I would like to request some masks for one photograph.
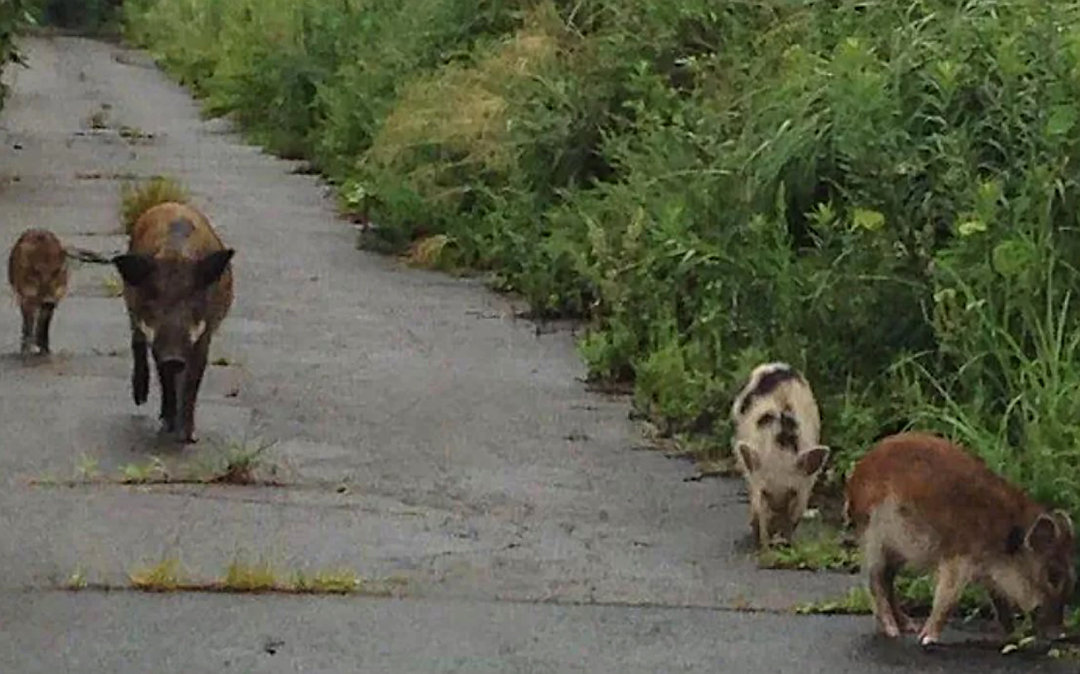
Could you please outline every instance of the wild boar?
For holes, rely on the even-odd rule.
[[[133,399],[138,406],[146,402],[149,388],[148,345],[153,354],[161,390],[161,418],[165,433],[179,432],[181,442],[193,443],[196,399],[206,366],[211,338],[230,309],[233,298],[232,259],[234,250],[225,246],[204,214],[190,205],[168,202],[149,208],[137,219],[131,231],[128,252],[115,257],[113,261],[123,280],[125,301],[131,325],[131,345],[134,363],[132,381]]]
[[[11,249],[8,262],[8,278],[17,298],[22,313],[21,353],[26,354],[35,345],[43,355],[50,353],[49,336],[50,325],[56,307],[66,294],[69,274],[65,250],[58,238],[50,231],[42,229],[28,229],[21,234]]]
[[[801,374],[786,363],[774,362],[757,366],[732,404],[731,417],[735,428],[734,445],[736,463],[746,482],[750,504],[750,526],[756,545],[768,545],[775,539],[788,543],[806,510],[816,479],[829,457],[830,449],[819,443],[820,419],[818,407],[809,384]]]
[[[980,459],[942,437],[922,432],[905,432],[881,439],[856,465],[845,487],[845,518],[853,525],[862,545],[862,562],[873,599],[873,608],[878,628],[891,638],[903,632],[918,632],[919,643],[925,646],[938,642],[943,626],[967,583],[978,582],[989,590],[997,619],[1006,633],[1011,632],[1013,606],[1034,614],[1039,635],[1054,638],[1062,635],[1065,606],[1076,582],[1073,559],[1074,528],[1068,513],[1043,507],[993,471]],[[900,609],[894,591],[894,579],[903,566],[935,572],[936,584],[931,614],[921,627]]]

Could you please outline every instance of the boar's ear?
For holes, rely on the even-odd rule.
[[[743,441],[739,441],[735,447],[747,471],[751,473],[757,470],[759,466],[757,454],[753,448],[747,443]]]
[[[234,249],[224,249],[226,250],[216,251],[202,258],[197,264],[195,270],[195,283],[198,288],[204,288],[215,282],[224,272],[227,265],[235,253]]]
[[[1044,513],[1039,515],[1028,530],[1025,539],[1025,545],[1034,551],[1040,553],[1045,552],[1051,548],[1055,542],[1059,534],[1059,528],[1057,524],[1051,516]]]
[[[1073,523],[1069,514],[1065,511],[1060,509],[1055,509],[1051,514],[1054,518],[1061,529],[1067,533],[1070,538],[1075,538],[1075,531]]]
[[[799,455],[796,461],[796,465],[805,475],[810,476],[818,472],[825,464],[830,454],[830,449],[826,446],[818,445]]]
[[[137,287],[145,281],[153,270],[154,262],[152,258],[146,255],[129,253],[116,256],[111,260],[117,268],[124,282],[129,286]]]

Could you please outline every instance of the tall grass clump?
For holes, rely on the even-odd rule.
[[[11,65],[26,65],[21,52],[16,43],[17,38],[21,31],[35,23],[36,0],[6,0],[0,3],[0,74],[5,73]],[[0,81],[0,110],[9,93],[9,78],[5,78],[6,81]]]
[[[539,316],[580,316],[589,322],[579,350],[597,380],[634,381],[635,402],[669,434],[699,434],[724,452],[728,403],[752,365],[764,359],[784,359],[805,370],[822,402],[826,441],[835,448],[832,485],[877,437],[915,424],[959,438],[1041,498],[1080,511],[1077,441],[1078,332],[1077,145],[1080,138],[1080,6],[1059,0],[859,2],[592,0],[127,0],[127,32],[205,100],[208,113],[234,115],[257,140],[284,154],[309,158],[338,185],[343,204],[378,223],[375,235],[388,250],[415,246],[431,264],[488,270],[499,286],[522,293]]]
[[[154,206],[168,202],[187,203],[190,195],[185,187],[175,179],[164,176],[155,176],[145,181],[123,184],[120,189],[121,204],[120,209],[121,224],[125,233],[129,234],[140,216]]]

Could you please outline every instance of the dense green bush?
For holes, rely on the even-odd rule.
[[[490,270],[503,287],[524,293],[540,315],[580,315],[591,323],[580,348],[595,378],[634,380],[637,403],[670,431],[724,438],[729,400],[753,363],[782,358],[806,370],[822,401],[826,441],[836,447],[838,475],[879,435],[912,424],[948,432],[982,452],[994,466],[1080,515],[1080,361],[1077,301],[1077,145],[1080,133],[1080,7],[1057,0],[876,2],[767,0],[727,3],[698,0],[127,0],[128,32],[201,96],[212,113],[233,113],[260,140],[279,152],[311,159],[340,185],[343,202],[372,216],[386,245],[402,249],[418,238],[439,235],[438,263]]]
[[[33,13],[36,8],[35,0],[6,0],[0,3],[0,73],[4,72],[10,65],[23,65],[24,61],[15,41],[20,31],[35,21]],[[8,85],[0,81],[0,109],[8,95]]]
[[[41,22],[48,26],[92,32],[108,28],[114,24],[119,17],[119,11],[123,0],[37,0]]]

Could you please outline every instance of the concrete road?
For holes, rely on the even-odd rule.
[[[569,331],[538,334],[534,325],[514,318],[516,306],[473,282],[405,268],[393,260],[357,251],[319,181],[245,143],[222,121],[201,121],[196,104],[140,53],[80,38],[28,39],[29,69],[9,69],[12,94],[0,119],[0,239],[8,247],[25,227],[49,227],[71,244],[110,253],[125,245],[117,233],[120,182],[161,173],[180,178],[234,248],[237,301],[215,341],[197,415],[198,445],[182,449],[156,438],[157,390],[141,409],[131,403],[127,326],[110,267],[81,264],[55,317],[51,358],[18,359],[18,311],[9,305],[0,324],[0,425],[5,429],[0,470],[0,672],[554,672],[721,671],[746,672],[1067,671],[1062,664],[1000,657],[991,649],[960,645],[924,655],[909,641],[886,644],[872,635],[871,618],[798,617],[789,610],[800,602],[834,597],[859,581],[853,576],[758,570],[739,545],[745,533],[745,503],[737,481],[684,482],[694,467],[646,449],[628,417],[628,401],[587,392]],[[368,579],[396,581],[397,597],[112,592],[128,586],[129,572],[164,559],[178,559],[186,578],[212,581],[235,560],[268,562],[282,575],[347,566]],[[277,443],[260,458],[257,473],[278,485],[120,485],[116,475],[151,475],[153,462],[173,475],[213,476],[224,456],[260,440]],[[92,585],[79,593],[63,589],[72,576]]]

